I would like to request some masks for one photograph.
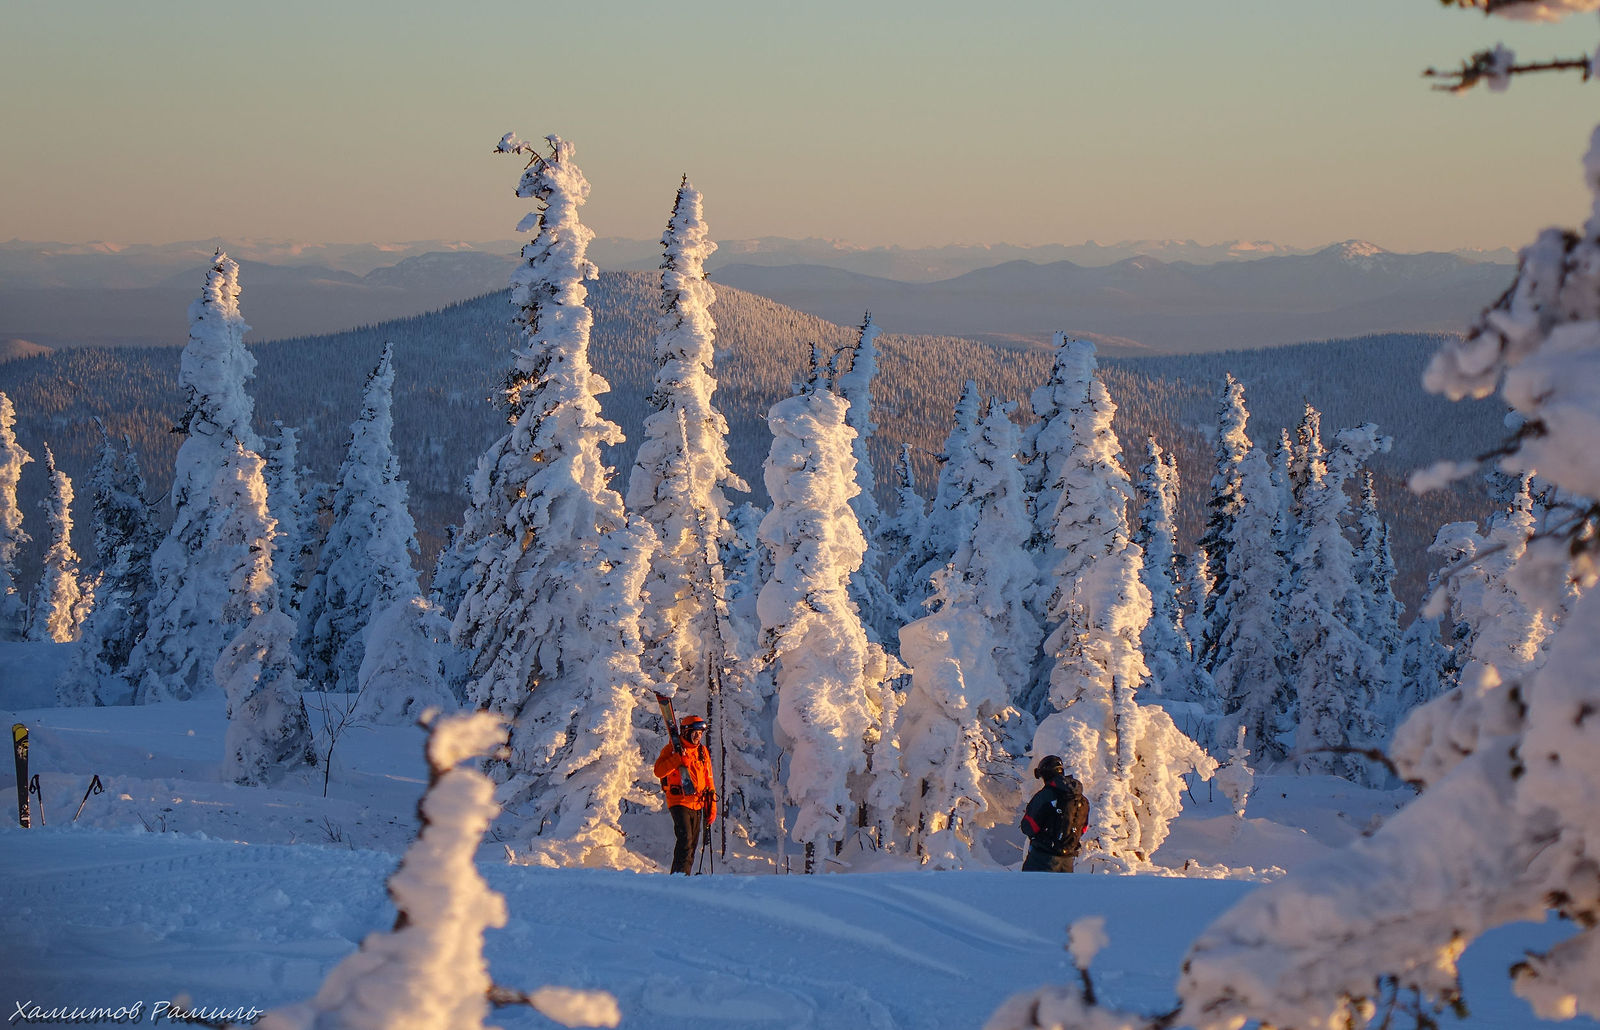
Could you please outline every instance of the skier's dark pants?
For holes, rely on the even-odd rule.
[[[1073,872],[1074,860],[1073,855],[1055,855],[1035,847],[1030,847],[1022,867],[1022,871],[1062,872],[1067,873]]]
[[[675,834],[675,842],[673,862],[671,872],[691,874],[695,850],[703,833],[704,821],[704,812],[700,809],[694,809],[683,806],[674,806],[670,808]]]

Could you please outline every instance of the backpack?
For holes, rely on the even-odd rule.
[[[1047,784],[1045,788],[1049,796],[1039,819],[1040,831],[1031,839],[1034,845],[1048,852],[1060,855],[1077,855],[1081,849],[1080,829],[1087,824],[1090,808],[1077,778],[1065,776],[1058,784]]]

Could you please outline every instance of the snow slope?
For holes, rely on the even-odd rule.
[[[10,819],[11,777],[0,773],[6,816],[0,839],[0,1003],[9,1018],[17,1005],[146,1005],[183,995],[195,1006],[262,1009],[310,997],[327,971],[368,933],[389,927],[394,915],[382,882],[415,830],[414,806],[425,778],[419,729],[358,727],[342,739],[327,799],[318,776],[266,790],[220,782],[221,705],[218,699],[131,708],[41,708],[65,648],[5,644],[0,658],[0,720],[27,722],[46,804],[47,826],[23,831]],[[932,873],[857,854],[851,876],[720,875],[684,878],[594,870],[550,870],[506,865],[502,845],[491,839],[478,852],[484,876],[508,901],[510,924],[487,935],[487,952],[498,983],[527,990],[548,984],[610,991],[630,1028],[978,1028],[1006,996],[1046,983],[1071,982],[1065,927],[1082,915],[1105,915],[1111,944],[1096,960],[1097,987],[1114,1003],[1153,1011],[1169,1007],[1181,953],[1206,923],[1254,886],[1250,881],[1148,876],[1022,876],[1010,869]],[[1158,857],[1170,865],[1292,866],[1353,837],[1403,798],[1316,777],[1264,777],[1242,824],[1200,784]],[[1507,989],[1504,970],[1522,951],[1564,935],[1554,925],[1501,930],[1472,948],[1464,963],[1470,1020],[1442,1024],[1492,1029],[1539,1026]],[[671,845],[665,815],[644,812],[628,825],[641,851],[666,857]],[[528,1010],[507,1009],[494,1019],[506,1028],[554,1025]],[[106,783],[75,825],[70,817],[94,772]],[[741,859],[740,868],[772,868],[771,855]]]

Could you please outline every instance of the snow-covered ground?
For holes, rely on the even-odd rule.
[[[272,790],[221,784],[221,700],[113,709],[47,708],[60,650],[46,645],[0,646],[0,719],[30,726],[33,771],[40,774],[47,825],[24,832],[8,814],[0,838],[0,1003],[17,1026],[16,1005],[146,1006],[181,995],[197,1006],[262,1009],[310,997],[330,967],[394,917],[383,883],[415,829],[414,807],[425,780],[420,729],[356,727],[339,742],[327,798],[319,775]],[[775,855],[742,856],[733,866],[753,874],[683,878],[594,870],[550,870],[506,864],[505,846],[519,843],[509,825],[478,852],[483,874],[508,901],[510,924],[488,934],[487,949],[496,982],[527,990],[547,984],[603,989],[617,996],[625,1028],[977,1028],[1010,993],[1075,978],[1065,947],[1067,924],[1084,915],[1105,915],[1111,944],[1095,961],[1097,987],[1113,1003],[1154,1011],[1167,1008],[1185,946],[1210,919],[1254,886],[1250,879],[1018,875],[1012,867],[934,874],[861,852],[844,857],[851,876],[771,876]],[[1323,778],[1262,776],[1243,823],[1199,783],[1157,860],[1170,867],[1291,868],[1376,824],[1405,798]],[[1565,935],[1562,926],[1517,926],[1491,934],[1468,951],[1463,967],[1471,1019],[1442,1025],[1515,1029],[1540,1025],[1508,991],[1504,970],[1522,951]],[[628,823],[633,847],[666,860],[671,845],[666,816],[649,812]],[[507,1028],[554,1025],[527,1009],[506,1009],[495,1020]],[[71,816],[94,773],[105,783],[74,825]],[[1010,839],[1000,833],[994,851],[1021,859]],[[8,767],[0,787],[8,811],[14,795]]]

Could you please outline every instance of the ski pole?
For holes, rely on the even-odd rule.
[[[86,791],[74,816],[71,822],[76,822],[91,794],[95,794],[102,793],[104,789],[99,777],[96,773],[92,778],[90,785]]]
[[[29,783],[28,789],[30,794],[39,798],[38,804],[39,820],[41,826],[46,825],[45,811],[43,801],[40,783],[39,774],[35,773],[32,777]]]

